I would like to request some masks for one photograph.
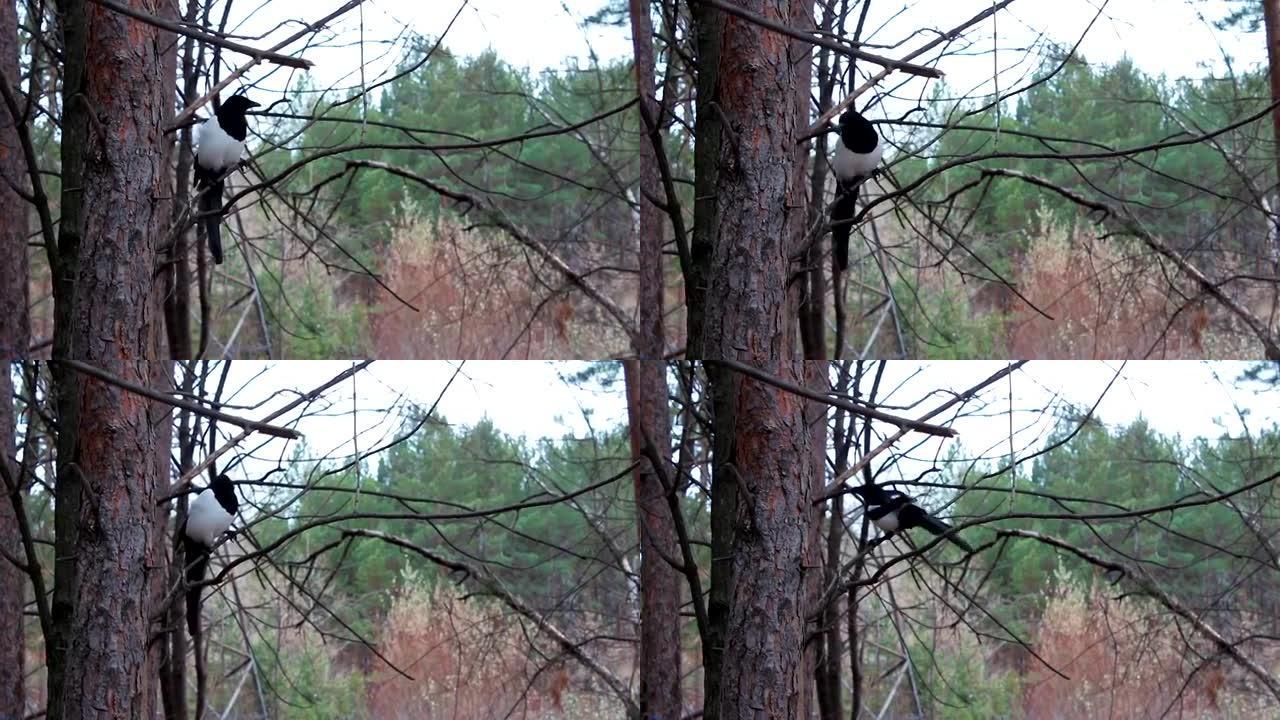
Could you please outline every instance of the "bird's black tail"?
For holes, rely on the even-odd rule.
[[[831,210],[832,238],[832,246],[836,269],[841,272],[847,270],[849,258],[848,253],[849,240],[852,227],[852,221],[855,215],[859,184],[855,183],[838,183],[836,197]]]
[[[209,560],[209,550],[202,545],[188,538],[184,535],[184,551],[186,566],[186,616],[189,633],[194,637],[200,633],[199,611],[200,601],[200,588],[199,584],[204,578]]]
[[[215,264],[221,264],[223,260],[223,252],[220,234],[220,225],[221,219],[219,213],[222,203],[223,183],[220,179],[211,183],[202,191],[199,204],[200,213],[205,216],[203,220],[210,254]]]
[[[970,554],[974,553],[974,549],[955,533],[947,534],[952,530],[951,526],[926,513],[921,513],[920,525],[931,533],[940,536],[945,535],[947,539],[956,544]]]

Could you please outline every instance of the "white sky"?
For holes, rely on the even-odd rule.
[[[462,372],[442,398],[438,410],[453,423],[471,425],[488,416],[502,432],[532,439],[586,434],[585,408],[596,431],[626,423],[625,397],[620,382],[609,388],[570,385],[565,379],[587,366],[583,363],[518,361],[461,363]],[[1252,431],[1280,422],[1280,391],[1255,384],[1238,385],[1235,380],[1248,365],[1240,363],[1206,363],[1175,361],[1129,362],[1099,407],[1097,416],[1112,426],[1126,424],[1141,415],[1159,432],[1188,438],[1241,432],[1235,406],[1245,409]],[[424,362],[376,362],[365,371],[328,393],[326,413],[298,424],[314,456],[350,457],[353,430],[363,451],[393,438],[407,400],[425,409],[438,397],[460,363]],[[1095,403],[1121,363],[1056,361],[1028,364],[1013,376],[1015,447],[1020,454],[1039,445],[1053,418],[1038,412],[1060,399],[1085,408]],[[257,402],[274,391],[286,389],[302,392],[320,385],[350,365],[345,362],[296,361],[272,363],[234,362],[228,388],[245,387],[231,403]],[[883,388],[899,387],[891,402],[913,403],[937,388],[960,392],[998,370],[1004,363],[951,361],[934,363],[892,362],[886,373]],[[914,451],[911,456],[925,459],[958,443],[966,456],[987,455],[998,459],[1007,452],[1009,423],[1008,381],[1003,381],[983,396],[983,412],[956,422],[960,438]],[[254,455],[270,464],[250,467],[254,476],[292,457],[293,446],[274,439]],[[903,414],[916,417],[945,399],[935,395]],[[227,411],[253,419],[264,417],[268,411],[229,407]],[[354,389],[360,409],[354,421],[349,414]],[[284,403],[290,396],[271,401],[270,407]]]
[[[386,43],[404,41],[405,29],[431,39],[443,33],[456,13],[462,10],[445,41],[450,50],[472,56],[492,47],[511,64],[536,70],[587,62],[591,48],[603,60],[624,58],[632,52],[628,28],[584,27],[583,19],[603,6],[607,0],[371,0],[332,27],[338,36],[329,48],[312,48],[305,55],[318,63],[313,72],[318,85],[359,83],[360,40],[363,36],[366,83],[399,58],[400,46]],[[1008,67],[1041,37],[1067,47],[1073,44],[1101,8],[1102,12],[1081,49],[1093,61],[1113,62],[1126,53],[1148,71],[1174,77],[1203,75],[1205,62],[1221,72],[1223,49],[1235,58],[1237,69],[1246,69],[1266,60],[1262,34],[1240,35],[1214,30],[1211,21],[1225,15],[1231,4],[1223,0],[1017,0],[991,21],[979,25],[966,37],[974,44],[968,54],[989,50],[998,37],[998,65]],[[910,34],[919,28],[948,29],[992,4],[991,0],[880,0],[872,4],[866,27],[877,29],[870,42],[899,47],[881,51],[890,56],[901,55],[923,42]],[[278,21],[299,18],[314,20],[341,5],[340,0],[275,0],[261,5],[238,5],[232,17],[243,22],[236,31],[252,36],[275,28],[270,38],[279,39],[296,30],[296,25],[276,28]],[[954,88],[969,90],[990,79],[993,61],[989,53],[973,57],[950,57],[940,64]],[[1000,81],[1005,90],[1022,71],[1018,69]],[[278,87],[287,75],[278,69],[269,85]]]

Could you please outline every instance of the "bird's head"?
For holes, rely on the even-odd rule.
[[[850,107],[840,117],[839,126],[842,143],[852,151],[862,153],[871,152],[876,146],[878,142],[878,136],[873,125],[854,108]]]
[[[852,488],[852,492],[860,498],[864,504],[870,504],[874,505],[884,503],[885,490],[875,485],[859,485]]]
[[[237,94],[232,96],[222,103],[221,110],[242,115],[249,109],[255,107],[259,107],[260,104],[241,94]]]
[[[210,482],[209,487],[224,507],[238,507],[238,501],[235,494],[234,483],[226,474],[220,474]]]

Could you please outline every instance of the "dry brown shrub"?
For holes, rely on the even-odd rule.
[[[418,313],[381,293],[371,315],[372,354],[386,358],[546,358],[606,357],[624,352],[628,343],[618,324],[567,283],[561,274],[528,254],[518,244],[498,232],[467,230],[451,219],[423,220],[410,217],[395,228],[383,262],[384,281],[417,308]],[[634,305],[634,294],[625,281],[600,272],[591,278],[624,308]]]
[[[1062,582],[1050,597],[1042,616],[1035,651],[1070,679],[1064,679],[1030,660],[1024,686],[1024,709],[1027,720],[1055,720],[1061,718],[1187,718],[1275,717],[1276,707],[1267,705],[1264,696],[1248,691],[1249,681],[1227,663],[1211,660],[1200,666],[1196,654],[1186,647],[1187,637],[1175,625],[1170,616],[1148,601],[1116,599],[1099,589],[1083,590],[1069,582]],[[1205,658],[1214,655],[1205,648],[1197,648]]]
[[[1014,282],[1031,305],[1004,287],[988,290],[983,304],[1008,313],[1005,329],[1008,355],[1021,358],[1090,359],[1148,357],[1157,358],[1185,358],[1240,357],[1257,353],[1237,319],[1212,300],[1201,298],[1175,268],[1160,263],[1150,250],[1134,239],[1100,238],[1085,229],[1070,234],[1047,223],[1045,231],[1033,239],[1025,256],[1020,260]],[[1031,308],[1033,304],[1054,318],[1049,320]]]
[[[496,719],[508,717],[538,719],[581,717],[606,718],[622,716],[620,704],[600,692],[573,661],[559,656],[528,624],[524,625],[496,604],[476,599],[459,600],[453,588],[438,587],[434,590],[419,588],[401,595],[393,603],[385,621],[379,651],[414,678],[410,681],[380,663],[373,664],[367,685],[368,716],[388,720],[445,718]],[[542,658],[530,651],[530,637],[548,655]],[[599,652],[595,644],[588,651]]]
[[[885,251],[881,261],[895,286],[899,308],[911,320],[904,331],[909,353],[916,357],[989,356],[1047,359],[1159,358],[1232,359],[1259,357],[1261,345],[1243,322],[1218,302],[1207,297],[1176,268],[1134,238],[1099,237],[1091,226],[1068,231],[1044,212],[1026,251],[1005,259],[991,249],[1006,242],[980,236],[963,238],[965,245],[979,254],[985,263],[1005,268],[1000,272],[1013,288],[989,279],[991,274],[945,237],[931,236],[929,224],[907,212],[912,227],[905,227],[895,215],[878,218],[877,236]],[[1271,270],[1258,271],[1253,261],[1224,251],[1191,257],[1209,277],[1234,277],[1221,289],[1275,329],[1277,306],[1276,289],[1264,279],[1247,279],[1241,274],[1268,275]],[[883,279],[874,259],[865,258],[849,274],[846,303],[849,351],[858,351],[881,317]],[[900,353],[892,322],[884,322],[869,353],[886,358]],[[1035,312],[1032,305],[1046,312],[1052,319]]]
[[[1113,239],[1100,241],[1089,233],[1078,233],[1073,237],[1052,228],[1033,240],[1019,267],[1017,285],[1030,304],[1008,292],[1002,299],[1009,317],[1006,327],[1008,345],[1011,356],[1039,358],[1090,358],[1143,357],[1153,349],[1156,357],[1204,357],[1201,332],[1192,332],[1195,320],[1207,312],[1197,304],[1187,308],[1169,324],[1181,304],[1168,297],[1168,282],[1147,253],[1124,241]],[[1031,304],[1051,316],[1051,320],[1034,311]]]

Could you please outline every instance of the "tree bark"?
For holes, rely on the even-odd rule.
[[[123,358],[158,358],[162,317],[154,285],[159,199],[168,195],[165,143],[162,126],[171,92],[167,92],[161,53],[172,50],[169,35],[86,0],[63,0],[59,6],[65,42],[62,137],[63,185],[54,289],[55,317],[53,357],[108,362],[99,366],[109,370]],[[161,14],[162,0],[132,0],[131,6],[153,15]]]
[[[61,365],[57,377],[59,433],[57,451],[58,463],[55,508],[55,583],[53,607],[53,640],[49,648],[49,718],[109,717],[152,717],[155,694],[148,642],[156,575],[164,578],[164,567],[152,568],[160,538],[156,500],[158,487],[167,488],[158,471],[158,447],[165,447],[168,408],[93,378],[78,377]],[[112,370],[133,383],[152,384],[153,364],[145,362],[115,363]]]
[[[28,303],[27,204],[13,188],[28,188],[26,164],[16,129],[16,121],[4,103],[0,100],[0,208],[5,209],[0,214],[0,359],[25,358],[30,342]],[[0,79],[16,92],[19,85],[17,20],[16,0],[0,0]]]
[[[0,557],[0,720],[26,718],[24,684],[24,627],[23,614],[26,577],[18,567]],[[11,367],[8,362],[0,362],[0,463],[5,463],[9,471],[6,475],[17,479],[18,468],[15,459],[15,419]],[[14,505],[7,496],[0,500],[0,547],[6,555],[15,558],[25,558]],[[0,490],[4,490],[6,484],[0,481]]]
[[[702,347],[704,358],[734,358],[763,368],[793,356],[800,285],[788,282],[793,267],[794,225],[804,223],[806,207],[794,204],[802,175],[795,170],[798,157],[796,140],[805,120],[795,101],[798,83],[808,77],[808,46],[736,17],[725,17],[714,112],[722,116],[723,128],[717,150],[718,181],[716,187],[718,219],[709,267]],[[779,3],[765,0],[744,0],[741,5],[759,15],[789,24],[802,0],[790,0],[779,15]]]
[[[718,718],[803,717],[808,679],[802,665],[806,607],[804,565],[810,532],[813,462],[812,441],[804,414],[808,401],[758,381],[740,377],[718,378],[716,393],[732,394],[731,401],[718,403],[714,421],[717,434],[730,436],[727,443],[716,437],[717,456],[713,460],[713,506],[728,483],[734,485],[732,517],[713,518],[713,553],[723,544],[724,523],[732,522],[730,550],[722,562],[729,562],[727,607],[723,607],[722,655],[718,659],[720,668],[708,668],[708,675],[718,670],[716,712]],[[798,363],[787,363],[780,368],[793,379],[804,374]],[[726,422],[721,410],[729,404],[735,412]],[[712,589],[719,579],[713,564]]]
[[[1269,65],[1269,77],[1272,101],[1274,103],[1280,102],[1280,0],[1262,0],[1263,14]],[[1277,170],[1277,182],[1280,182],[1280,107],[1276,107],[1272,113],[1274,138],[1277,145],[1275,153]]]
[[[690,357],[735,359],[795,382],[804,383],[804,363],[794,360],[801,283],[787,283],[798,236],[795,225],[805,220],[803,203],[797,204],[797,137],[805,118],[796,99],[801,79],[808,76],[808,47],[734,16],[723,16],[695,3],[699,49],[694,260],[706,283],[686,292],[706,292],[701,310],[690,297]],[[708,647],[704,649],[705,718],[798,717],[805,706],[803,565],[810,517],[812,442],[804,414],[807,401],[712,363],[706,366],[714,432],[711,502],[712,560],[708,610]],[[787,24],[802,14],[802,0],[785,3],[745,0],[738,4],[753,13]],[[700,127],[714,117],[713,130]]]
[[[168,105],[162,54],[173,49],[158,30],[83,0],[64,0],[58,5],[65,39],[62,136],[63,186],[55,276],[54,358],[78,358],[140,385],[152,384],[154,368],[145,360],[161,355],[161,315],[154,281],[159,199],[169,192],[161,127]],[[98,715],[150,718],[156,692],[147,641],[154,579],[149,574],[156,547],[157,446],[168,436],[157,429],[165,416],[151,402],[61,365],[54,365],[59,425],[55,498],[55,563],[51,637],[48,650],[49,719]],[[161,0],[134,0],[130,5],[150,14],[161,14]]]
[[[733,460],[738,388],[744,379],[719,366],[709,365],[706,369],[712,421],[712,476],[710,504],[711,554],[707,612],[708,625],[703,653],[704,671],[704,718],[721,718],[721,697],[724,650],[727,640],[728,622],[733,600],[737,517],[739,497],[738,478],[734,471]]]
[[[628,360],[624,365],[633,458],[641,461],[634,471],[635,498],[641,557],[640,600],[639,706],[642,718],[681,718],[679,577],[666,558],[679,557],[674,526],[660,477],[644,456],[645,443],[653,443],[663,459],[670,457],[670,425],[664,364],[665,346],[663,316],[664,288],[662,249],[665,212],[653,202],[663,192],[655,147],[649,134],[659,132],[659,105],[655,96],[653,29],[647,0],[630,0],[629,5],[641,121],[638,255],[640,279],[635,353],[640,360]]]
[[[682,718],[680,642],[680,577],[667,559],[680,557],[674,525],[661,478],[644,457],[645,442],[652,442],[664,460],[669,457],[671,436],[664,363],[629,359],[624,363],[632,454],[640,463],[634,471],[636,510],[641,552],[640,605],[639,701],[642,718],[667,719]]]
[[[690,250],[691,260],[689,276],[684,278],[687,314],[686,357],[692,359],[705,358],[703,345],[706,308],[706,296],[719,230],[719,153],[722,131],[716,97],[719,86],[719,70],[724,20],[720,11],[704,3],[692,3],[691,8],[697,65],[695,97],[694,190],[694,215]]]
[[[653,202],[663,191],[655,147],[649,135],[661,131],[657,125],[660,116],[655,87],[655,66],[652,24],[648,0],[630,0],[630,14],[634,52],[634,68],[641,111],[639,154],[640,181],[638,263],[639,267],[638,319],[636,355],[643,359],[662,360],[665,354],[663,316],[664,298],[663,249],[664,211]],[[650,120],[655,127],[648,127]]]
[[[804,564],[801,569],[805,600],[802,617],[811,617],[821,595],[825,578],[824,574],[823,507],[810,502],[807,506]],[[808,401],[804,410],[805,421],[810,439],[809,488],[810,497],[815,497],[826,488],[826,450],[827,444],[826,405],[817,401]],[[821,667],[825,667],[825,651],[823,626],[816,622],[803,626],[804,650],[803,678],[806,685],[800,717],[812,718],[811,703],[816,700],[819,708],[824,708],[826,704],[818,694],[820,690],[818,675]],[[805,362],[805,383],[810,389],[824,393],[830,390],[828,362]]]
[[[187,228],[173,237],[173,246],[169,249],[164,305],[170,356],[175,359],[193,359],[191,319],[191,293],[192,277],[189,259],[190,239],[192,235],[191,224],[183,224]],[[194,164],[191,127],[185,127],[179,133],[176,168],[173,186],[175,198],[187,198],[190,193],[190,183]],[[189,36],[182,39],[182,62],[183,98],[197,97],[199,75],[196,69],[196,40]],[[185,18],[188,23],[196,22],[198,12],[202,6],[199,0],[189,0]],[[175,225],[182,219],[184,204],[170,202],[170,221]]]

